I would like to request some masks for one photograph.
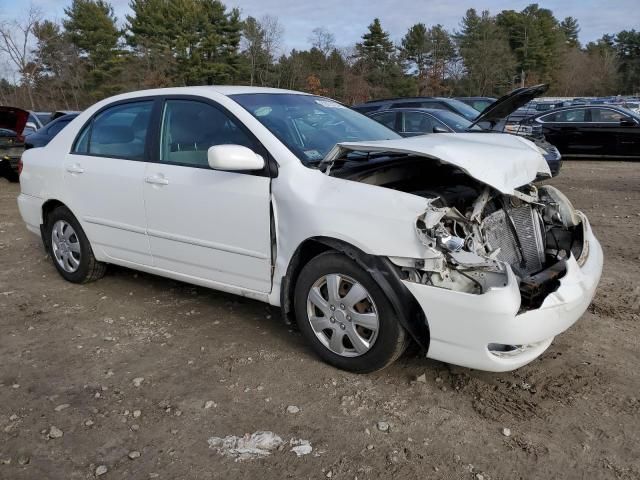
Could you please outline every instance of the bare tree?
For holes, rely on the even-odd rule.
[[[21,76],[22,83],[26,88],[28,95],[31,109],[35,109],[35,105],[32,90],[33,85],[39,66],[38,62],[34,60],[31,50],[31,42],[33,35],[34,26],[40,21],[42,16],[40,10],[31,6],[23,20],[18,20],[0,23],[0,52],[5,54]]]
[[[335,48],[335,36],[327,28],[323,27],[317,27],[312,31],[312,35],[309,37],[309,41],[313,47],[321,51],[326,58]]]
[[[269,82],[268,76],[270,67],[275,61],[280,50],[284,30],[277,18],[269,15],[265,15],[258,20],[250,16],[244,21],[243,28],[243,35],[241,43],[241,47],[244,55],[248,58],[250,65],[250,84],[253,86],[259,76],[262,86]]]
[[[263,85],[267,83],[268,81],[270,65],[272,65],[277,57],[281,47],[284,30],[277,17],[266,15],[260,18],[260,23],[263,34],[263,45],[266,56],[266,63],[262,80]]]

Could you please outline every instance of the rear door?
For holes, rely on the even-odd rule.
[[[270,181],[267,168],[264,172],[232,172],[213,170],[208,166],[207,151],[212,145],[235,144],[246,146],[266,158],[266,153],[252,134],[234,117],[220,106],[207,99],[171,97],[164,101],[154,154],[154,162],[147,165],[144,177],[144,195],[149,239],[155,267],[197,279],[264,292],[271,291]]]
[[[155,100],[138,99],[112,105],[98,112],[82,129],[64,163],[64,181],[69,194],[69,206],[82,225],[94,249],[99,249],[103,255],[120,263],[124,262],[143,265],[152,265],[149,244],[145,231],[146,225],[143,194],[143,183],[148,147],[148,131]]]

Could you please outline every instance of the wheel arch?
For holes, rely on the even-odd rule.
[[[334,251],[344,254],[370,274],[386,295],[390,302],[398,319],[402,325],[421,348],[428,350],[430,336],[428,322],[421,307],[402,282],[395,266],[385,257],[367,254],[358,248],[344,241],[333,238],[320,236],[309,238],[302,242],[291,257],[286,273],[281,282],[280,301],[284,321],[290,325],[295,325],[296,321],[293,303],[296,281],[303,267],[313,258],[326,251]]]
[[[41,208],[41,219],[40,230],[43,243],[46,251],[50,254],[50,242],[45,233],[46,231],[47,219],[50,213],[60,206],[64,207],[70,210],[68,206],[61,201],[57,199],[47,199],[43,204]]]

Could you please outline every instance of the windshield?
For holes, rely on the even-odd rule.
[[[478,116],[479,112],[475,109],[461,101],[454,99],[447,99],[447,101],[451,107],[457,111],[462,116],[469,120],[474,120]]]
[[[476,125],[472,126],[472,122],[461,116],[452,112],[447,111],[443,110],[434,110],[430,111],[434,116],[440,120],[456,132],[464,132],[469,130],[483,130]]]
[[[247,110],[282,142],[305,164],[314,164],[320,162],[334,145],[341,142],[394,139],[401,138],[397,133],[369,118],[334,101],[321,97],[299,94],[239,94],[229,96]]]

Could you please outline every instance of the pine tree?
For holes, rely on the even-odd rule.
[[[506,37],[501,29],[497,26],[495,17],[490,16],[489,11],[483,11],[479,16],[474,9],[468,9],[461,23],[462,30],[456,36],[460,55],[463,61],[466,72],[466,93],[478,95],[496,95],[511,88],[511,82],[515,67],[515,60]]]
[[[571,47],[579,47],[580,43],[579,44],[578,36],[580,29],[577,19],[569,16],[564,19],[560,24],[560,28],[564,35],[566,44]]]
[[[110,4],[103,0],[73,0],[72,5],[64,10],[66,17],[63,21],[66,37],[78,50],[86,65],[87,73],[86,87],[92,98],[97,99],[119,92],[122,87],[116,82],[122,70],[121,65],[121,54],[118,45],[121,33],[117,26],[117,20]]]

